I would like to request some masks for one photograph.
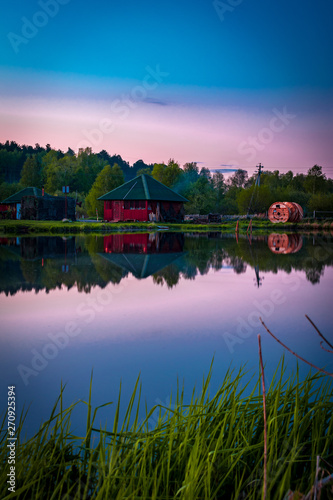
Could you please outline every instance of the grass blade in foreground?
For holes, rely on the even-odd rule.
[[[114,412],[116,420],[109,430],[96,428],[94,424],[96,413],[88,401],[87,434],[81,437],[74,436],[70,429],[71,415],[75,405],[62,410],[62,393],[49,419],[31,440],[21,442],[22,425],[19,429],[16,466],[16,494],[7,494],[7,449],[2,438],[0,483],[0,498],[5,499],[63,500],[104,499],[126,500],[173,499],[187,500],[206,499],[257,499],[261,497],[263,485],[264,449],[264,424],[259,376],[249,396],[244,395],[244,370],[237,374],[228,372],[218,392],[209,397],[207,379],[203,384],[202,393],[197,397],[195,390],[190,405],[184,404],[182,391],[177,391],[175,402],[167,409],[158,406],[148,412],[145,421],[139,423],[140,394],[137,381],[124,422],[119,422],[120,396]],[[266,393],[267,433],[267,499],[283,499],[288,491],[299,491],[304,494],[311,490],[316,477],[316,456],[320,456],[330,464],[333,460],[332,384],[320,374],[309,374],[303,382],[299,382],[297,374],[286,379],[283,361]],[[156,412],[154,429],[150,424],[152,412]],[[2,426],[0,439],[6,435],[6,428]],[[329,485],[322,488],[322,500],[325,492]]]

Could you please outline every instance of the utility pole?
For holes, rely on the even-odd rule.
[[[260,178],[262,170],[264,167],[260,164],[262,163],[259,163],[258,168],[258,174],[255,185],[259,187],[260,185]]]
[[[264,167],[259,163],[260,164],[256,167],[258,168],[257,176],[256,180],[254,184],[254,187],[250,201],[249,208],[248,206],[247,216],[249,216],[249,211],[250,213],[251,206],[255,191],[257,186],[260,187],[260,178],[262,171]]]

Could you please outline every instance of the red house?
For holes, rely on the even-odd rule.
[[[184,217],[184,203],[188,200],[156,180],[149,175],[143,174],[139,176],[98,198],[98,200],[104,200],[104,219],[108,221],[150,221],[154,220],[163,222],[182,221]]]

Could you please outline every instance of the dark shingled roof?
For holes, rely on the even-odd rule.
[[[149,200],[160,201],[183,202],[187,202],[188,200],[163,184],[156,180],[151,175],[142,174],[98,198],[98,200]]]
[[[3,201],[1,203],[5,204],[16,203],[20,203],[23,197],[26,196],[34,196],[39,197],[37,196],[42,196],[42,190],[38,188],[34,187],[28,187],[14,194],[7,198]],[[45,193],[44,196],[45,197],[49,198],[51,196]]]
[[[110,254],[100,253],[98,255],[103,258],[128,272],[132,273],[137,279],[144,279],[157,272],[163,269],[174,262],[176,260],[184,256],[188,252],[177,252],[179,253],[147,254],[121,254],[114,253]]]

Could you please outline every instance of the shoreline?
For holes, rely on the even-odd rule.
[[[159,224],[147,222],[129,223],[86,222],[82,221],[69,222],[55,221],[34,221],[12,220],[0,220],[0,236],[4,237],[8,235],[13,236],[32,235],[36,236],[40,235],[85,234],[89,233],[104,234],[123,232],[152,232],[169,230],[173,232],[186,232],[190,231],[201,232],[235,232],[236,226],[236,221],[227,221],[216,224],[212,223],[208,224],[181,223]],[[310,222],[310,220],[305,220],[300,223],[273,224],[269,221],[257,220],[252,220],[252,234],[257,235],[271,233],[323,232],[333,232],[333,222],[327,220]],[[249,224],[247,220],[239,220],[239,234],[246,234]]]

